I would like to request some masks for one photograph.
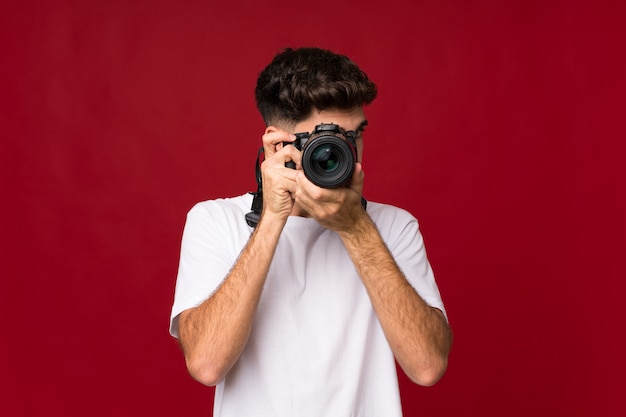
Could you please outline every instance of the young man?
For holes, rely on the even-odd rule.
[[[402,209],[361,200],[364,173],[358,161],[348,182],[330,189],[313,184],[303,169],[303,152],[287,144],[301,139],[294,134],[313,132],[317,126],[338,127],[340,140],[354,141],[359,162],[363,151],[362,133],[367,123],[362,108],[376,98],[376,85],[347,57],[316,48],[284,49],[259,76],[256,91],[257,104],[267,126],[262,139],[265,157],[261,167],[262,189],[262,211],[256,224],[246,222],[254,199],[249,195],[200,203],[189,212],[182,242],[181,256],[170,333],[179,338],[190,374],[204,385],[216,385],[214,416],[394,416],[402,415],[394,358],[414,383],[433,385],[445,372],[451,339],[443,305],[426,254],[416,219]],[[295,162],[295,169],[285,165]]]

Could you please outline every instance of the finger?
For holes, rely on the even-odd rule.
[[[285,146],[269,155],[265,155],[266,166],[283,167],[299,170],[301,169],[302,153],[294,146],[288,145],[286,144]]]
[[[290,168],[294,168],[297,170],[301,170],[302,168],[301,164],[302,160],[302,155],[301,151],[294,146],[290,145],[285,145],[279,152],[284,160],[285,163],[289,162],[294,164],[290,164]]]
[[[296,175],[295,180],[297,186],[295,194],[296,199],[299,203],[307,212],[314,208],[315,204],[315,200],[311,193],[315,193],[317,190],[319,188],[309,181],[304,174],[300,169],[299,171],[295,171]]]
[[[292,197],[297,188],[296,177],[298,171],[286,168],[282,165],[271,165],[272,162],[264,161],[262,165],[263,186],[264,200],[273,205],[277,203],[280,205],[285,204],[291,204]]]
[[[267,167],[282,168],[289,169],[293,171],[295,167],[296,170],[301,170],[301,153],[298,149],[293,146],[284,146],[284,147],[270,156],[266,156],[262,164],[262,169]],[[293,166],[291,164],[287,165],[288,162],[293,162]]]
[[[333,201],[336,199],[336,194],[340,189],[331,189],[320,187],[311,182],[306,176],[303,171],[298,171],[298,174],[296,178],[299,192],[298,196],[304,199],[311,204],[316,202],[319,203]]]
[[[349,187],[351,189],[358,192],[360,195],[362,192],[365,174],[362,168],[362,164],[357,162],[355,165],[355,168],[351,180]]]
[[[266,157],[271,157],[275,153],[283,148],[283,142],[292,142],[296,139],[295,135],[289,133],[275,126],[268,126],[262,138],[263,145]]]

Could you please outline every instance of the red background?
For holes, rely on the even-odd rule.
[[[447,374],[434,388],[420,388],[401,379],[406,416],[625,416],[626,364],[623,351],[625,214],[624,129],[626,102],[623,1],[493,1],[311,2],[36,1],[4,1],[0,9],[1,271],[0,311],[2,320],[0,414],[8,416],[210,416],[212,391],[189,378],[177,345],[167,332],[185,212],[197,201],[254,190],[254,161],[263,128],[252,94],[257,74],[281,47],[317,45],[348,54],[377,82],[381,95],[366,113],[370,121],[365,144],[366,198],[406,207],[418,217],[456,337]]]

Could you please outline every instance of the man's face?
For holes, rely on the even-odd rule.
[[[362,108],[358,107],[348,110],[342,110],[334,109],[320,110],[314,109],[309,117],[305,120],[296,124],[292,133],[308,132],[312,132],[316,126],[323,123],[326,124],[333,123],[348,131],[356,131],[356,140],[358,159],[361,163],[363,148],[362,134],[367,124]]]

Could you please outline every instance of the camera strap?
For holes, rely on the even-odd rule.
[[[261,156],[265,149],[261,147],[258,152],[255,169],[255,173],[257,185],[257,192],[250,192],[253,196],[253,200],[251,208],[251,212],[247,213],[245,217],[247,223],[250,227],[255,228],[260,220],[260,216],[262,211],[263,203],[262,187],[261,160]]]

